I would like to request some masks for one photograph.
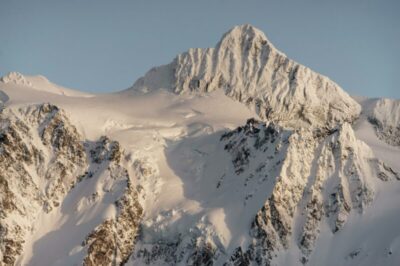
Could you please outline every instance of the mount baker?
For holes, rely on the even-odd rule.
[[[128,89],[117,93],[93,95],[61,87],[40,76],[27,76],[13,71],[0,79],[0,265],[396,265],[400,260],[399,202],[400,198],[400,101],[392,99],[372,99],[350,96],[333,81],[292,60],[275,48],[262,32],[250,25],[235,26],[225,34],[215,48],[193,49],[179,55],[169,64],[153,68]]]

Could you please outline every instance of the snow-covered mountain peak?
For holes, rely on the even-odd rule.
[[[219,42],[216,47],[217,50],[226,49],[230,49],[239,51],[243,52],[244,50],[248,49],[253,46],[261,45],[265,45],[272,49],[276,50],[272,43],[268,40],[265,34],[260,30],[249,24],[245,24],[243,25],[236,26],[232,28],[232,29],[225,33]]]
[[[40,87],[40,85],[45,84],[52,84],[49,80],[49,79],[44,76],[40,75],[32,76],[25,75],[19,72],[9,72],[9,73],[0,78],[0,81],[6,84],[14,84],[20,86],[36,88]]]
[[[61,86],[57,85],[53,83],[47,78],[45,76],[39,75],[32,76],[28,75],[24,75],[18,72],[11,72],[6,75],[0,78],[0,90],[2,86],[8,90],[11,89],[11,91],[7,91],[5,92],[11,96],[11,94],[25,94],[29,92],[29,94],[46,93],[69,96],[77,97],[78,96],[89,97],[93,95],[65,88]]]
[[[343,122],[351,122],[358,117],[361,110],[360,105],[355,101],[335,83],[329,79],[290,59],[284,54],[277,50],[267,39],[264,33],[250,25],[242,25],[233,28],[225,34],[215,48],[200,49],[202,48],[191,49],[177,56],[172,63],[151,69],[145,76],[139,79],[129,91],[135,90],[144,92],[162,88],[174,91],[179,94],[203,94],[219,89],[224,90],[225,94],[255,110],[259,117],[264,120],[275,121],[287,127],[323,127],[332,128]]]
[[[8,83],[13,83],[17,85],[20,85],[32,87],[32,83],[28,80],[25,77],[25,76],[18,72],[9,72],[8,74],[0,78],[0,81],[7,84]]]

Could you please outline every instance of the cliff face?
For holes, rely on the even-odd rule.
[[[255,261],[262,265],[272,263],[280,250],[288,249],[292,245],[297,245],[302,254],[301,263],[307,263],[308,257],[312,252],[324,222],[334,234],[342,228],[351,212],[362,213],[367,205],[371,203],[374,197],[374,187],[377,182],[399,180],[400,176],[389,167],[375,157],[369,147],[364,143],[356,139],[353,131],[349,124],[345,123],[339,129],[323,134],[302,130],[287,132],[272,125],[268,126],[250,119],[246,126],[223,136],[223,140],[228,141],[227,150],[233,153],[233,164],[239,165],[240,173],[250,160],[256,160],[255,157],[262,156],[267,159],[254,173],[254,177],[264,176],[264,180],[268,179],[270,173],[276,171],[274,176],[275,182],[273,189],[264,205],[257,214],[252,224],[250,234],[254,238],[246,251],[239,248],[231,258],[232,263]],[[273,148],[274,156],[268,157],[262,154]],[[273,161],[275,157],[283,159],[277,162]]]
[[[14,264],[16,257],[22,254],[24,239],[35,227],[34,221],[39,212],[49,212],[55,207],[59,206],[64,196],[77,181],[79,176],[83,175],[87,167],[87,159],[78,133],[66,118],[65,114],[55,106],[46,104],[13,110],[6,109],[2,111],[0,120],[1,128],[0,150],[1,154],[0,160],[1,200],[1,255],[3,263],[10,265]]]
[[[256,210],[248,225],[246,244],[226,248],[223,243],[227,240],[218,231],[217,225],[211,223],[204,217],[187,231],[181,231],[176,238],[157,236],[157,242],[140,241],[132,259],[133,263],[154,265],[162,264],[175,265],[280,265],[278,261],[282,253],[297,250],[299,254],[297,263],[307,264],[321,232],[328,228],[331,235],[339,234],[351,215],[362,215],[375,198],[376,189],[383,184],[388,182],[394,185],[400,178],[399,174],[383,162],[375,157],[372,151],[364,142],[357,140],[349,123],[344,123],[337,129],[329,131],[317,131],[306,129],[285,129],[274,123],[267,124],[250,118],[245,125],[221,135],[219,139],[225,152],[220,155],[230,157],[228,165],[221,164],[221,158],[214,157],[211,161],[219,165],[203,167],[217,167],[222,177],[206,184],[211,191],[215,189],[215,193],[226,199],[225,205],[242,204],[235,208],[236,212],[245,212],[242,210]],[[235,193],[241,194],[246,192],[242,199],[235,201]],[[224,210],[228,216],[229,207]]]
[[[0,115],[0,192],[0,226],[1,230],[0,247],[1,262],[5,265],[15,265],[18,257],[23,254],[25,241],[41,226],[38,222],[38,217],[44,213],[51,213],[62,205],[68,193],[84,179],[98,176],[107,171],[112,178],[112,182],[122,182],[126,190],[117,202],[118,208],[118,215],[108,222],[119,224],[112,229],[117,232],[119,239],[118,245],[112,246],[112,253],[118,248],[123,250],[120,260],[126,259],[132,251],[135,237],[142,211],[137,199],[137,193],[131,182],[126,170],[122,166],[122,152],[117,142],[112,142],[112,147],[105,145],[110,141],[104,138],[99,141],[102,145],[96,146],[96,150],[90,153],[87,149],[88,145],[70,122],[64,111],[51,104],[39,104],[20,108],[4,109]],[[95,248],[93,242],[88,243],[90,256],[100,257],[101,251]],[[92,171],[94,164],[108,164],[108,168]],[[131,245],[122,245],[125,240]],[[93,239],[92,235],[87,237]]]
[[[131,180],[127,169],[123,165],[123,152],[118,142],[112,141],[105,137],[98,140],[90,151],[94,164],[101,164],[107,161],[107,170],[105,170],[109,176],[111,182],[122,183],[123,191],[115,203],[117,211],[114,217],[107,219],[98,226],[88,235],[83,244],[87,247],[87,254],[83,262],[84,265],[122,265],[126,263],[133,251],[143,211],[138,199],[138,193]],[[99,197],[98,193],[93,197]]]

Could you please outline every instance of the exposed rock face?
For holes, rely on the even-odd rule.
[[[232,155],[232,162],[240,174],[246,165],[249,157],[262,156],[258,151],[266,152],[270,147],[275,150],[274,157],[283,159],[272,164],[268,161],[273,158],[266,157],[266,164],[259,170],[267,174],[277,172],[273,177],[276,181],[274,187],[265,204],[256,215],[250,231],[253,241],[246,251],[238,250],[231,258],[232,263],[236,261],[253,261],[260,265],[270,265],[279,251],[289,248],[292,238],[297,244],[304,256],[299,260],[305,264],[314,247],[324,216],[326,218],[333,233],[337,232],[346,221],[349,214],[352,210],[360,212],[373,200],[374,183],[378,180],[394,180],[399,179],[398,174],[375,158],[372,152],[366,144],[356,139],[353,131],[349,124],[344,124],[337,130],[326,133],[322,135],[318,132],[299,130],[285,132],[273,125],[268,126],[253,120],[249,120],[247,125],[224,135],[221,139],[227,143],[226,148]],[[253,138],[253,142],[248,141]]]
[[[16,257],[21,254],[25,236],[29,232],[34,230],[33,223],[39,211],[49,212],[53,208],[58,206],[63,197],[75,183],[78,176],[82,175],[86,167],[86,155],[75,127],[70,124],[64,113],[55,106],[46,104],[15,110],[5,109],[0,115],[0,192],[0,215],[0,224],[1,228],[0,249],[1,261],[8,266],[14,264]]]
[[[84,265],[122,265],[126,263],[133,251],[136,240],[137,233],[139,228],[139,224],[143,211],[142,207],[138,203],[138,198],[136,190],[128,182],[128,187],[122,198],[116,202],[118,209],[118,213],[116,219],[110,219],[105,221],[92,232],[87,238],[84,244],[88,246],[88,253],[84,261]]]
[[[126,187],[124,192],[120,199],[115,202],[118,212],[115,219],[109,219],[105,221],[94,230],[86,239],[84,244],[88,246],[88,250],[87,255],[84,260],[84,265],[124,265],[133,251],[137,234],[139,227],[139,223],[142,216],[143,210],[138,201],[138,194],[136,190],[132,185],[128,172],[122,165],[122,151],[118,142],[112,141],[105,137],[102,137],[91,151],[91,157],[94,162],[99,164],[106,161],[108,165],[107,170],[111,178],[118,182],[126,182]]]
[[[333,235],[340,230],[346,222],[351,212],[362,213],[366,207],[373,200],[375,187],[378,182],[399,180],[398,174],[376,158],[366,144],[356,139],[350,125],[345,123],[337,129],[327,130],[285,129],[273,123],[266,124],[250,118],[245,125],[222,135],[221,140],[228,155],[232,160],[234,174],[243,178],[243,189],[254,181],[260,186],[266,182],[271,184],[270,190],[254,191],[255,194],[248,194],[244,200],[244,204],[257,194],[263,193],[266,200],[256,213],[249,229],[250,244],[246,246],[238,246],[233,253],[226,253],[215,235],[207,235],[208,230],[213,230],[211,225],[198,226],[187,232],[181,232],[175,240],[160,238],[157,243],[149,244],[140,243],[135,253],[133,261],[150,265],[159,264],[174,265],[178,264],[193,265],[277,265],[276,260],[279,254],[295,245],[300,253],[298,263],[306,264],[314,249],[322,227],[329,227]],[[227,175],[224,179],[216,180],[217,188],[234,178]]]
[[[83,142],[81,137],[64,112],[54,105],[42,104],[15,109],[4,109],[0,115],[0,255],[1,265],[14,265],[22,253],[25,240],[29,235],[37,229],[35,221],[41,212],[50,212],[61,205],[68,192],[84,178],[90,178],[99,171],[103,171],[101,167],[94,168],[92,164],[107,165],[106,170],[110,177],[112,182],[124,185],[125,191],[115,204],[118,210],[117,216],[113,219],[107,220],[94,230],[87,240],[88,254],[83,263],[89,265],[110,265],[115,262],[122,264],[128,259],[133,249],[140,221],[143,211],[139,203],[136,189],[133,185],[127,170],[123,165],[123,152],[118,142],[112,141],[104,137],[97,141],[92,149],[88,150],[92,145]],[[87,170],[93,168],[95,172]],[[107,256],[111,253],[113,257]]]
[[[372,111],[369,115],[368,119],[375,127],[378,137],[390,145],[395,145],[400,146],[400,100],[384,99],[378,99],[374,105]]]
[[[138,90],[145,90],[163,88],[169,88],[180,94],[191,93],[202,93],[222,89],[230,96],[254,109],[261,118],[270,121],[274,121],[283,125],[292,127],[307,126],[326,127],[331,128],[343,122],[350,122],[357,118],[361,110],[359,104],[355,101],[335,83],[327,78],[289,59],[269,42],[263,33],[250,25],[236,26],[222,37],[216,48],[202,49],[191,49],[187,52],[177,56],[172,64],[153,69],[135,83],[134,88]]]
[[[139,264],[154,265],[189,265],[193,266],[208,265],[214,265],[215,261],[221,254],[216,245],[210,241],[207,240],[207,234],[202,234],[199,232],[188,232],[173,241],[169,240],[161,240],[156,244],[140,246],[135,255],[134,260],[137,260]]]

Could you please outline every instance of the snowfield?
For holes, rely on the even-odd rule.
[[[0,79],[0,265],[308,265],[398,265],[400,257],[400,100],[352,98],[331,80],[289,59],[272,45],[264,34],[250,25],[236,26],[223,36],[215,48],[193,49],[176,57],[172,63],[152,69],[129,89],[114,94],[92,95],[57,86],[41,76],[27,76],[13,72]]]

